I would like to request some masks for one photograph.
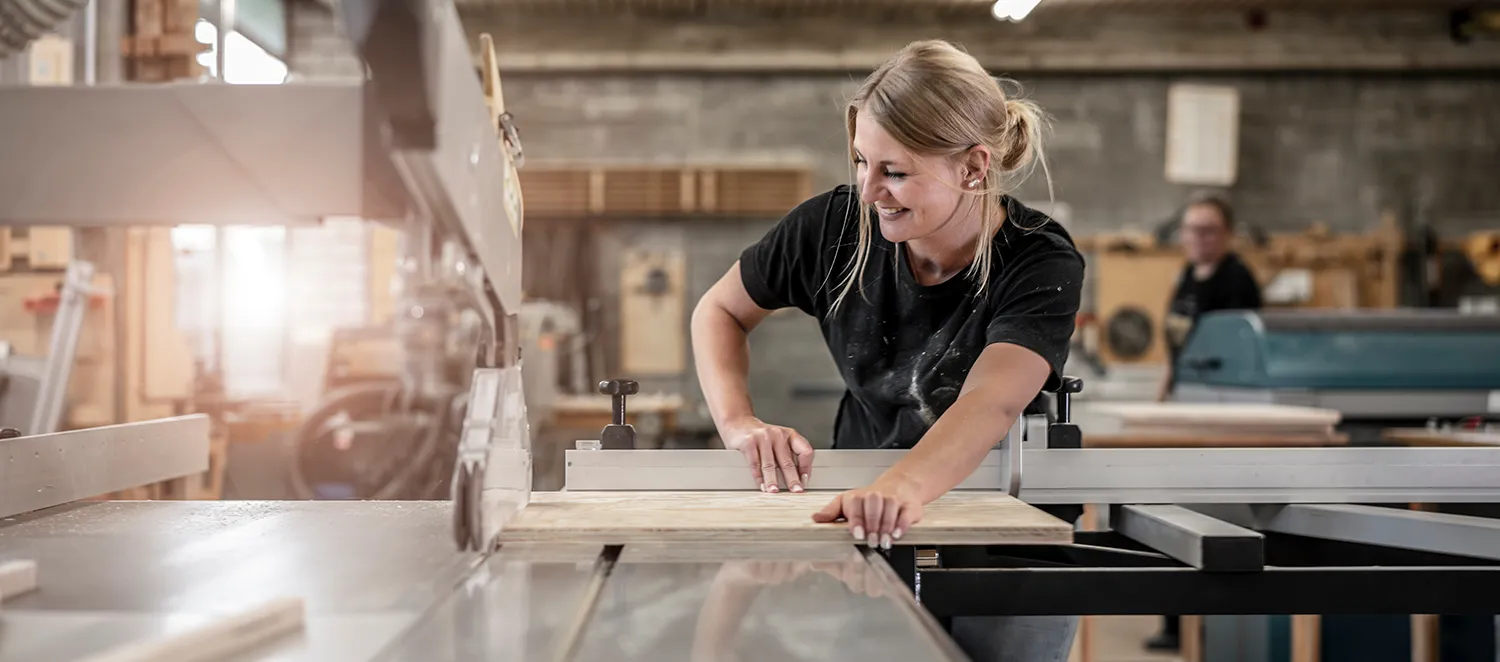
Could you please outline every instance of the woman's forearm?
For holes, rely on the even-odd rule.
[[[691,336],[697,375],[713,422],[722,430],[725,424],[740,418],[753,416],[753,410],[749,396],[747,382],[749,362],[748,334],[728,311],[710,301],[703,301],[694,311],[691,322]]]
[[[882,479],[893,479],[914,489],[916,498],[922,503],[929,503],[959,485],[975,471],[986,456],[1007,433],[1020,412],[1013,412],[996,405],[997,395],[977,388],[959,397],[927,432],[919,442],[885,473]]]

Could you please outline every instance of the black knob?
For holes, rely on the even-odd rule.
[[[598,389],[600,393],[614,396],[621,395],[633,395],[638,392],[639,386],[638,382],[631,380],[604,380],[599,383]]]
[[[1058,411],[1057,420],[1061,423],[1071,423],[1071,394],[1082,392],[1083,384],[1082,379],[1070,376],[1063,376],[1060,381],[1056,398]]]
[[[638,382],[631,380],[604,380],[599,383],[599,391],[603,394],[611,395],[612,404],[612,421],[614,425],[624,425],[626,420],[626,396],[638,393],[639,389]]]
[[[7,439],[18,438],[22,436],[21,432],[17,429],[13,428],[0,428],[0,439]]]

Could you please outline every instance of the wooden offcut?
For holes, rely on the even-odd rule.
[[[1154,435],[1163,437],[1252,436],[1332,437],[1341,419],[1340,411],[1322,408],[1260,403],[1120,402],[1092,404],[1089,410],[1092,422],[1102,429],[1129,435]]]
[[[673,542],[711,543],[764,542],[785,543],[854,542],[848,523],[815,523],[811,517],[837,496],[836,492],[779,493],[743,492],[621,492],[534,492],[530,503],[501,531],[500,542],[584,542],[610,545]],[[923,518],[898,541],[903,544],[1071,544],[1073,526],[1006,494],[981,492],[950,492],[924,507]]]

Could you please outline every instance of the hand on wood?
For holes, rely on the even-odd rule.
[[[828,523],[843,520],[847,521],[854,539],[866,542],[869,546],[889,549],[894,540],[899,540],[910,527],[921,520],[924,506],[911,489],[894,480],[880,480],[867,487],[843,492],[812,517],[815,522]]]
[[[726,448],[738,450],[743,454],[761,491],[774,493],[779,491],[778,471],[791,492],[803,492],[811,472],[814,449],[805,437],[792,428],[767,424],[753,417],[727,426],[722,434]]]

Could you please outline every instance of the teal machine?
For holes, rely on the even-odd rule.
[[[1391,311],[1218,311],[1202,315],[1175,363],[1176,383],[1173,400],[1189,402],[1254,402],[1321,407],[1340,411],[1351,444],[1379,444],[1382,429],[1479,419],[1500,422],[1500,315],[1463,314],[1452,310],[1406,309]],[[1325,616],[1321,623],[1321,662],[1409,662],[1412,637],[1409,618],[1402,616]],[[1204,620],[1205,659],[1217,662],[1289,662],[1289,619],[1281,616],[1207,616]],[[1497,661],[1496,619],[1488,615],[1440,616],[1440,662]],[[1500,518],[1500,507],[1475,504],[1482,509],[1462,513]]]
[[[1464,314],[1448,310],[1405,309],[1393,311],[1216,311],[1202,316],[1175,363],[1176,385],[1173,400],[1189,402],[1252,402],[1322,407],[1340,411],[1353,441],[1383,427],[1422,425],[1433,419],[1441,421],[1500,417],[1500,315]]]

